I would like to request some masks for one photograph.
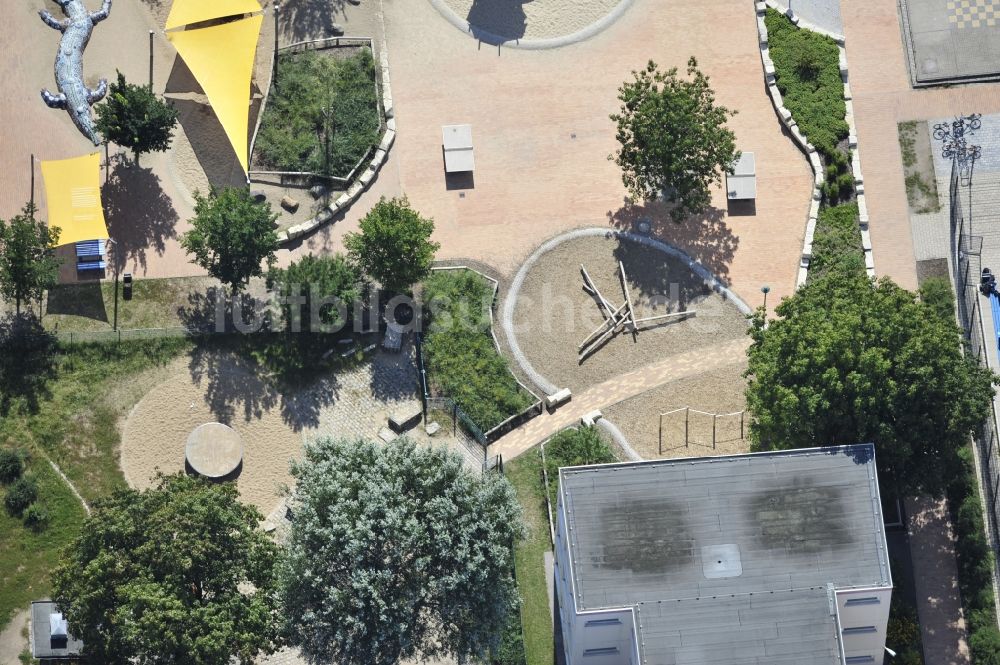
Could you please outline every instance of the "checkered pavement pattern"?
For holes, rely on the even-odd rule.
[[[949,23],[960,29],[968,28],[995,27],[1000,21],[1000,0],[948,0],[946,6],[949,13],[948,17]]]

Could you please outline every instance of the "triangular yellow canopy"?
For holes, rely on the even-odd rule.
[[[165,26],[168,30],[190,24],[224,17],[257,12],[262,10],[257,0],[174,0]]]
[[[84,241],[109,238],[101,202],[100,187],[100,156],[98,152],[83,157],[61,160],[40,162],[48,207],[48,225],[60,228],[58,244],[63,245]]]
[[[174,45],[205,92],[236,153],[245,173],[248,169],[248,135],[250,88],[258,39],[263,17],[258,15],[212,27],[168,33],[168,38]]]

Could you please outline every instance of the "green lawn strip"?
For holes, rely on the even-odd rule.
[[[11,516],[0,507],[0,630],[4,627],[15,611],[27,608],[31,600],[45,598],[50,592],[49,573],[57,562],[60,550],[73,539],[78,532],[84,516],[83,507],[65,483],[58,476],[45,459],[38,455],[31,455],[25,472],[38,480],[38,504],[48,513],[48,526],[38,533],[26,527],[20,518]]]
[[[138,279],[133,284],[133,298],[129,301],[124,301],[119,284],[118,322],[120,330],[179,327],[185,324],[180,312],[195,309],[190,298],[196,298],[207,290],[207,279],[202,277],[154,279]],[[114,313],[114,282],[93,282],[58,286],[47,293],[46,313],[42,320],[46,329],[62,333],[112,330]]]
[[[88,503],[125,483],[118,462],[119,435],[117,421],[140,395],[130,395],[126,389],[131,378],[149,368],[165,364],[190,347],[190,341],[180,338],[159,339],[111,344],[61,347],[56,360],[56,375],[47,386],[48,394],[41,399],[37,410],[29,414],[22,404],[15,404],[8,416],[0,420],[0,445],[27,447],[37,446],[56,462]]]
[[[428,379],[435,391],[454,400],[479,429],[485,432],[524,410],[534,402],[533,396],[522,388],[510,371],[506,360],[497,350],[490,333],[491,320],[489,314],[493,296],[492,285],[478,273],[466,270],[435,271],[424,283],[423,297],[432,312],[430,326],[424,340],[424,349],[427,360]]]
[[[377,141],[381,124],[376,87],[376,68],[370,50],[364,49],[345,59],[337,56],[337,51],[290,53],[280,54],[277,64],[277,85],[272,87],[256,143],[254,161],[265,169],[298,172],[308,172],[345,177]]]
[[[865,266],[858,217],[858,208],[855,203],[821,208],[817,221],[812,246],[812,256],[809,266],[809,279],[816,279],[833,271],[842,274],[850,272],[865,272]]]
[[[528,537],[516,546],[516,566],[517,582],[522,601],[522,625],[527,665],[552,665],[554,661],[554,635],[547,589],[544,559],[545,553],[551,551],[548,520],[542,476],[542,463],[540,451],[536,449],[527,452],[504,466],[505,474],[514,487],[519,501],[524,511],[524,517],[528,530]]]

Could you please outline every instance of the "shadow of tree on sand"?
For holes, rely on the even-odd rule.
[[[739,237],[734,234],[726,222],[724,210],[712,208],[700,215],[688,217],[678,224],[670,220],[668,204],[658,201],[640,204],[627,203],[617,210],[608,212],[607,216],[611,226],[622,231],[639,232],[639,222],[648,222],[652,236],[682,250],[710,271],[724,284],[729,284],[730,266],[739,244]]]
[[[159,177],[150,170],[121,160],[113,169],[110,179],[102,188],[102,200],[110,234],[116,241],[109,254],[119,271],[145,269],[147,265],[147,251],[151,250],[162,256],[168,241],[177,238],[176,226],[179,218],[171,200],[162,189]]]
[[[474,0],[467,17],[471,32],[479,41],[494,45],[498,45],[508,41],[516,41],[523,37],[526,31],[526,24],[527,20],[523,7],[526,0]]]
[[[334,29],[335,19],[339,16],[343,18],[346,0],[285,0],[281,5],[278,18],[278,30],[283,42],[287,43],[335,36]]]

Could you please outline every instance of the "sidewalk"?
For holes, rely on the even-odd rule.
[[[916,598],[925,662],[936,665],[967,665],[971,663],[967,641],[967,631],[957,579],[955,539],[945,500],[926,497],[906,498],[907,524],[913,567]]]

